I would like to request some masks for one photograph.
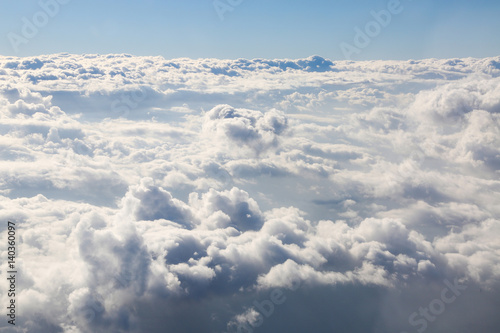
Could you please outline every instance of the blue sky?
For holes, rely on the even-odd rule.
[[[232,10],[224,12],[222,21],[215,8],[213,0],[167,1],[152,0],[140,1],[119,1],[73,0],[60,5],[59,12],[48,20],[33,37],[28,38],[15,49],[9,39],[9,32],[22,37],[23,16],[33,23],[33,16],[42,11],[39,1],[0,1],[0,10],[2,17],[0,21],[0,55],[28,56],[61,52],[78,53],[128,53],[136,55],[161,55],[167,58],[187,57],[192,58],[300,58],[315,54],[335,60],[346,59],[340,45],[344,42],[354,46],[355,26],[363,30],[366,24],[374,20],[369,12],[387,9],[389,1],[347,0],[288,1],[284,0],[233,0]],[[500,1],[458,1],[401,0],[401,13],[392,15],[391,22],[352,55],[353,60],[388,59],[404,59],[496,56],[500,53],[500,19]],[[225,5],[232,0],[220,0]],[[57,0],[41,0],[45,3]]]

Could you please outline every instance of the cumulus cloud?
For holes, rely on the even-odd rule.
[[[235,147],[247,147],[258,154],[268,149],[278,145],[278,136],[284,132],[287,126],[287,119],[283,112],[275,110],[271,110],[263,114],[263,112],[243,109],[235,109],[228,105],[218,105],[205,114],[205,120],[203,126],[203,130],[207,136],[216,136],[218,142],[226,143]]]
[[[288,331],[411,332],[420,330],[469,332],[480,323],[482,332],[496,332],[500,275],[499,224],[500,108],[500,58],[362,62],[332,61],[316,56],[305,59],[199,60],[121,55],[81,55],[59,54],[28,58],[0,57],[0,216],[18,225],[17,299],[20,309],[16,327],[1,323],[1,332],[263,332]],[[1,302],[7,304],[6,284],[1,284]],[[0,245],[2,257],[8,256],[5,242]],[[428,307],[433,320],[421,313]],[[5,240],[5,222],[0,229]]]

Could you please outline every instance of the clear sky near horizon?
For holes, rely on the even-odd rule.
[[[301,58],[316,54],[334,60],[344,60],[346,56],[341,47],[343,42],[356,48],[358,52],[350,52],[352,60],[444,58],[461,57],[486,57],[500,54],[500,1],[482,0],[477,1],[457,0],[453,1],[401,0],[398,13],[391,15],[390,23],[373,27],[372,37],[355,46],[356,27],[365,32],[366,25],[375,19],[370,12],[386,10],[391,0],[308,0],[215,0],[165,1],[156,0],[134,1],[127,0],[87,1],[72,0],[55,8],[49,5],[44,11],[42,4],[53,3],[57,0],[4,1],[0,2],[0,54],[11,56],[29,56],[64,52],[80,54],[85,53],[127,53],[135,55],[160,55],[166,58]],[[35,31],[25,27],[30,24],[35,25]]]

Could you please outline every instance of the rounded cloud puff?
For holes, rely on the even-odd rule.
[[[208,136],[215,136],[218,140],[225,144],[232,144],[233,146],[246,147],[254,151],[257,155],[272,147],[276,147],[278,143],[278,137],[287,127],[287,119],[284,113],[273,109],[265,113],[258,111],[243,109],[236,109],[228,105],[218,105],[205,114],[205,120],[203,126],[204,134]]]

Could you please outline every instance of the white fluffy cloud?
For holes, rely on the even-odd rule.
[[[18,224],[18,303],[20,307],[16,328],[1,322],[1,332],[272,332],[276,331],[359,332],[418,331],[426,323],[426,332],[454,331],[467,332],[481,323],[481,332],[496,332],[500,283],[500,211],[498,207],[500,158],[500,58],[407,61],[333,62],[317,56],[299,60],[269,60],[165,59],[158,57],[107,56],[58,54],[29,58],[0,57],[0,213],[4,240],[7,219]],[[437,303],[450,282],[465,286],[453,302],[431,320],[419,313],[419,309]],[[7,305],[6,284],[1,284],[0,302]],[[8,255],[5,242],[0,245],[3,258]]]

